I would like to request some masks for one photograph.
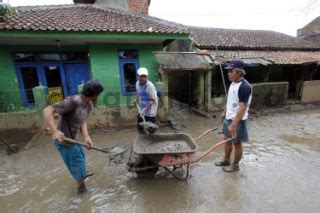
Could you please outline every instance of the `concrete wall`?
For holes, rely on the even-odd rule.
[[[252,84],[253,90],[253,96],[251,106],[253,107],[257,107],[272,106],[281,105],[285,104],[287,100],[288,90],[288,82],[276,82],[272,83],[262,83]]]
[[[320,80],[316,80],[314,81],[305,81],[302,83],[301,98],[301,102],[306,103],[316,102],[320,102]]]

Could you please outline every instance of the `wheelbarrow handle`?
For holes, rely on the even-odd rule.
[[[84,143],[70,138],[64,137],[63,140],[64,140],[71,143],[80,145],[85,146],[87,145]],[[111,152],[102,149],[98,147],[92,146],[91,145],[91,149],[105,153],[109,154]]]
[[[209,129],[200,134],[197,138],[193,138],[194,141],[197,141],[203,137],[218,129],[218,127],[214,127],[216,128]]]
[[[195,163],[201,160],[210,153],[217,148],[235,139],[236,138],[228,138],[230,139],[226,139],[219,142],[210,147],[207,151],[205,151],[202,155],[198,156],[191,161],[191,163]]]

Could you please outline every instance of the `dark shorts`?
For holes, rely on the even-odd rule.
[[[238,125],[237,128],[237,140],[243,142],[247,142],[249,140],[248,133],[247,124],[247,120],[241,120]],[[232,122],[232,120],[230,120],[224,119],[223,124],[223,131],[226,138],[230,138],[232,137],[229,133],[229,129]]]
[[[140,122],[143,122],[143,120],[138,113],[137,118],[137,128],[139,132],[140,133],[144,133],[143,127],[140,126]],[[156,122],[156,118],[154,117],[145,116],[146,123],[147,122],[157,123]]]
[[[83,180],[86,174],[85,155],[81,145],[73,145],[71,146],[63,145],[55,141],[51,141],[56,147],[60,154],[69,172],[75,180]]]

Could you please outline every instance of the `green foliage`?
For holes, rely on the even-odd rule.
[[[13,14],[17,14],[17,9],[15,7],[11,7],[10,4],[2,3],[0,3],[0,21],[5,21],[7,16]]]

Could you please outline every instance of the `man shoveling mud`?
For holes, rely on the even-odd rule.
[[[248,81],[244,80],[245,71],[243,70],[244,64],[241,60],[234,60],[227,64],[225,68],[228,72],[228,76],[230,81],[232,82],[229,88],[227,103],[225,109],[221,115],[219,120],[223,121],[223,131],[226,138],[230,138],[232,137],[237,139],[228,142],[225,146],[225,156],[223,160],[215,163],[216,166],[223,166],[223,170],[226,172],[234,172],[240,170],[239,163],[242,157],[243,150],[242,146],[242,142],[247,142],[248,140],[247,120],[248,116],[248,112],[252,96],[252,88]],[[233,164],[230,164],[230,156],[233,148],[233,144],[235,148],[235,155]]]
[[[140,108],[139,113],[137,117],[137,127],[140,134],[144,134],[144,130],[142,126],[140,124],[143,120],[142,116],[146,117],[145,118],[145,121],[148,122],[154,123],[156,122],[156,118],[158,105],[158,100],[157,91],[153,83],[147,79],[148,77],[148,70],[142,67],[137,70],[139,80],[137,81],[136,86],[136,90],[137,94],[136,101],[138,103],[138,107]],[[152,134],[157,129],[155,128],[149,128],[148,131]]]
[[[156,130],[156,117],[157,113],[158,103],[157,91],[153,83],[147,79],[148,75],[148,71],[146,68],[140,67],[137,72],[139,80],[136,83],[136,93],[137,91],[136,101],[139,112],[137,116],[137,127],[139,134],[153,134]],[[142,155],[136,154],[133,152],[128,163],[129,168],[138,167],[144,164],[148,165],[148,160],[144,157]]]
[[[90,149],[93,144],[88,132],[86,120],[93,107],[92,102],[96,101],[99,95],[103,90],[103,88],[97,80],[91,80],[84,84],[82,94],[68,97],[62,102],[49,106],[44,109],[44,116],[45,122],[51,133],[53,141],[63,160],[73,178],[77,181],[79,194],[86,191],[85,179],[90,174],[86,174],[85,157],[81,145],[76,144],[71,144],[63,140],[64,137],[75,139],[79,130],[84,139],[87,148]],[[59,114],[58,126],[56,128],[54,121],[54,112]]]

